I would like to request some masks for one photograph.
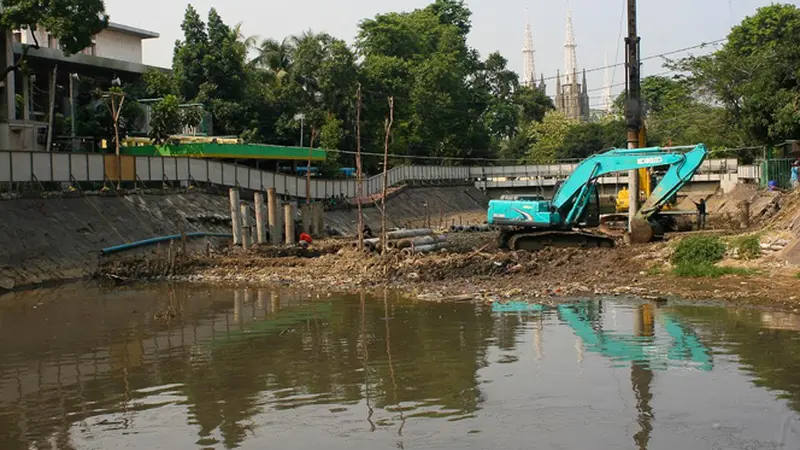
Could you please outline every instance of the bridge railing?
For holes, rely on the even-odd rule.
[[[117,156],[94,153],[68,153],[17,151],[0,151],[0,183],[58,182],[65,183],[115,181],[119,179],[128,182],[158,182],[207,183],[229,187],[239,187],[251,190],[261,190],[274,187],[279,194],[301,198],[306,197],[306,178],[252,168],[240,165],[205,159],[178,157],[144,156]],[[543,165],[496,166],[401,166],[392,168],[387,172],[388,184],[392,186],[406,182],[471,181],[501,178],[517,178],[564,179],[573,171],[578,163],[563,163]],[[343,194],[351,198],[356,196],[356,181],[352,179],[331,179],[311,178],[309,185],[311,197],[319,199]],[[706,161],[696,177],[702,181],[702,177],[718,180],[723,173],[736,173],[738,167],[735,159]],[[383,183],[382,174],[364,179],[364,196],[374,195],[381,192]]]

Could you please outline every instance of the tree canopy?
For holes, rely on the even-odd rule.
[[[172,74],[151,71],[143,79],[145,95],[169,102],[158,107],[166,124],[153,139],[161,139],[183,121],[174,112],[175,103],[201,103],[212,116],[215,134],[237,136],[248,142],[316,146],[338,150],[322,168],[333,174],[339,164],[353,165],[349,152],[356,149],[357,88],[361,86],[361,142],[364,152],[380,153],[383,149],[384,123],[388,114],[387,97],[394,97],[394,125],[389,147],[392,163],[408,162],[408,155],[427,157],[424,161],[440,164],[459,159],[466,163],[551,162],[557,159],[581,158],[607,148],[625,146],[625,127],[620,108],[624,94],[617,100],[617,113],[590,123],[574,122],[555,112],[552,99],[539,89],[521,86],[517,74],[508,68],[508,60],[497,52],[483,56],[466,41],[471,28],[471,13],[463,0],[434,0],[428,6],[404,12],[382,13],[360,22],[354,46],[326,33],[309,30],[283,39],[243,37],[239,25],[231,26],[212,8],[204,18],[189,4],[182,25],[183,37],[175,43]],[[641,84],[648,142],[653,145],[706,143],[712,149],[772,143],[800,135],[800,71],[800,10],[794,5],[768,5],[732,29],[727,44],[707,56],[691,57],[667,63],[678,75],[645,77]],[[377,169],[378,158],[365,158],[366,169]]]
[[[732,29],[724,46],[719,50],[707,56],[685,58],[672,64],[674,68],[688,72],[687,81],[701,94],[723,106],[725,114],[723,119],[740,131],[746,142],[760,144],[780,142],[800,135],[800,7],[790,4],[774,4],[757,9],[756,13]]]
[[[109,18],[105,11],[105,6],[103,0],[71,0],[49,1],[25,0],[2,0],[2,10],[0,14],[0,27],[7,30],[30,30],[34,31],[39,27],[46,29],[52,36],[58,39],[59,45],[66,55],[77,53],[91,45],[93,36],[107,27]],[[18,69],[19,63],[5,67],[1,78],[4,78],[10,71]],[[19,61],[24,61],[27,50],[26,46],[26,53]],[[33,45],[38,46],[38,42]]]

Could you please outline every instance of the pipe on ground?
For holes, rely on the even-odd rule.
[[[158,243],[166,241],[182,239],[183,235],[179,234],[173,235],[161,236],[133,242],[105,248],[100,250],[101,255],[106,255]],[[186,238],[206,237],[233,238],[233,234],[200,232],[185,233]]]
[[[402,249],[402,253],[406,255],[411,255],[421,253],[425,253],[448,248],[450,244],[447,242],[440,242],[435,244],[423,245],[411,248],[406,248]]]
[[[387,248],[394,249],[402,249],[412,247],[435,244],[439,242],[443,242],[447,240],[445,235],[441,235],[439,236],[425,236],[414,238],[403,239],[395,241],[391,241],[387,244]]]

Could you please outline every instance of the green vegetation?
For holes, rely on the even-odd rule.
[[[683,264],[675,267],[673,273],[677,276],[682,277],[705,278],[717,278],[726,275],[751,275],[758,272],[752,269],[729,267],[722,267],[711,264]]]
[[[761,256],[760,234],[754,234],[752,235],[742,236],[732,240],[731,245],[732,248],[737,250],[739,257],[745,260],[751,260],[756,259]]]
[[[692,236],[679,241],[669,261],[674,265],[673,274],[680,277],[700,277],[715,278],[725,275],[749,275],[756,272],[750,269],[723,267],[714,265],[723,259],[727,248],[725,244],[718,236]]]
[[[63,0],[55,2],[44,2],[25,0],[3,0],[0,15],[0,26],[5,30],[17,30],[21,29],[36,30],[37,26],[46,29],[50,35],[57,39],[62,50],[67,54],[75,54],[91,45],[93,36],[108,26],[108,17],[102,0]],[[25,46],[21,57],[15,64],[3,68],[1,79],[5,79],[8,73],[25,67],[29,46]],[[37,45],[47,45],[46,41]]]
[[[690,236],[678,242],[670,260],[674,266],[697,264],[707,264],[712,265],[722,260],[725,254],[726,248],[725,244],[716,236]]]
[[[147,75],[145,90],[154,97],[177,96],[182,103],[203,103],[212,116],[216,134],[237,135],[250,142],[299,145],[300,124],[295,115],[304,115],[304,144],[346,150],[355,150],[356,92],[359,83],[362,89],[361,134],[364,151],[381,152],[389,95],[395,98],[395,126],[389,152],[433,157],[500,158],[521,162],[547,163],[559,159],[582,158],[604,149],[625,145],[625,126],[622,110],[592,123],[576,123],[555,112],[551,98],[539,91],[520,86],[518,75],[507,67],[507,60],[497,52],[483,57],[466,43],[471,27],[471,12],[462,0],[435,0],[428,6],[410,11],[382,13],[361,22],[354,47],[329,34],[309,32],[279,40],[269,39],[262,42],[241,35],[238,27],[228,26],[213,8],[204,22],[196,10],[189,5],[182,25],[183,39],[176,44],[171,81],[160,75]],[[643,79],[643,96],[649,145],[706,143],[711,149],[765,143],[797,135],[798,112],[778,104],[793,105],[800,99],[800,90],[791,69],[800,66],[800,55],[792,48],[798,48],[800,9],[792,5],[775,5],[763,8],[732,31],[729,43],[710,56],[670,62],[684,73],[674,78],[655,76]],[[745,66],[771,67],[733,86],[726,83],[734,71],[723,70],[731,58]],[[325,165],[328,172],[340,164],[352,164],[351,156],[339,155]],[[367,169],[377,170],[379,158],[366,158]],[[764,134],[755,129],[766,123],[772,132]],[[763,97],[749,96],[763,85]],[[761,119],[740,119],[757,111]]]
[[[625,145],[624,94],[616,101],[615,112],[590,123],[576,123],[555,112],[551,97],[538,90],[521,86],[517,75],[499,52],[482,56],[468,44],[472,14],[463,0],[433,0],[429,5],[409,11],[383,13],[360,21],[354,46],[329,34],[310,31],[278,40],[243,36],[240,27],[227,24],[213,7],[205,17],[188,4],[181,27],[183,36],[175,45],[172,72],[149,71],[140,81],[122,86],[129,99],[123,107],[120,132],[123,138],[142,115],[135,98],[163,99],[160,128],[151,136],[156,142],[166,139],[179,122],[175,104],[200,103],[209,114],[216,135],[238,136],[246,142],[293,146],[300,144],[351,151],[356,149],[357,88],[361,86],[361,141],[364,152],[382,152],[389,97],[395,97],[395,124],[389,154],[432,157],[427,162],[441,164],[449,158],[500,158],[516,162],[549,163],[559,159],[582,158],[596,152]],[[645,77],[642,82],[644,117],[649,145],[706,143],[714,156],[723,156],[722,149],[770,144],[800,136],[800,82],[795,69],[800,66],[800,7],[788,3],[765,6],[733,28],[726,43],[709,55],[670,61],[666,65],[678,75]],[[108,24],[102,0],[49,2],[42,7],[35,1],[5,0],[0,25],[15,29],[42,25],[55,34],[68,54],[90,45],[91,37]],[[87,86],[82,78],[78,91],[77,135],[102,137],[113,136],[106,105],[97,102],[96,88],[108,91],[109,86]],[[339,164],[352,165],[352,156],[340,154],[327,161],[324,170],[333,173]],[[380,158],[370,157],[364,161],[368,172],[378,169]],[[63,118],[56,117],[57,134],[69,125]],[[732,156],[750,158],[757,155],[738,152]],[[407,162],[396,156],[390,164]],[[186,126],[191,116],[179,119]]]
[[[795,278],[796,278],[800,279],[800,272],[798,272],[795,274]]]

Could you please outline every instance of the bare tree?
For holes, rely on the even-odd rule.
[[[310,191],[311,181],[311,167],[312,155],[314,146],[314,142],[317,136],[317,131],[316,127],[312,127],[311,134],[308,157],[307,161],[306,190],[306,204],[309,205],[311,204],[311,195]]]
[[[361,85],[359,82],[356,93],[357,97],[356,122],[356,168],[357,186],[356,197],[358,212],[358,228],[357,232],[358,240],[358,251],[364,251],[364,232],[363,213],[361,201],[361,198],[363,194],[363,179],[361,155],[360,126],[360,116],[362,104],[361,93]]]
[[[391,130],[393,123],[394,102],[393,97],[389,97],[389,117],[386,121],[385,130],[385,140],[383,164],[383,180],[381,200],[381,242],[382,254],[387,251],[388,233],[386,221],[386,201],[388,178],[388,153]]]

